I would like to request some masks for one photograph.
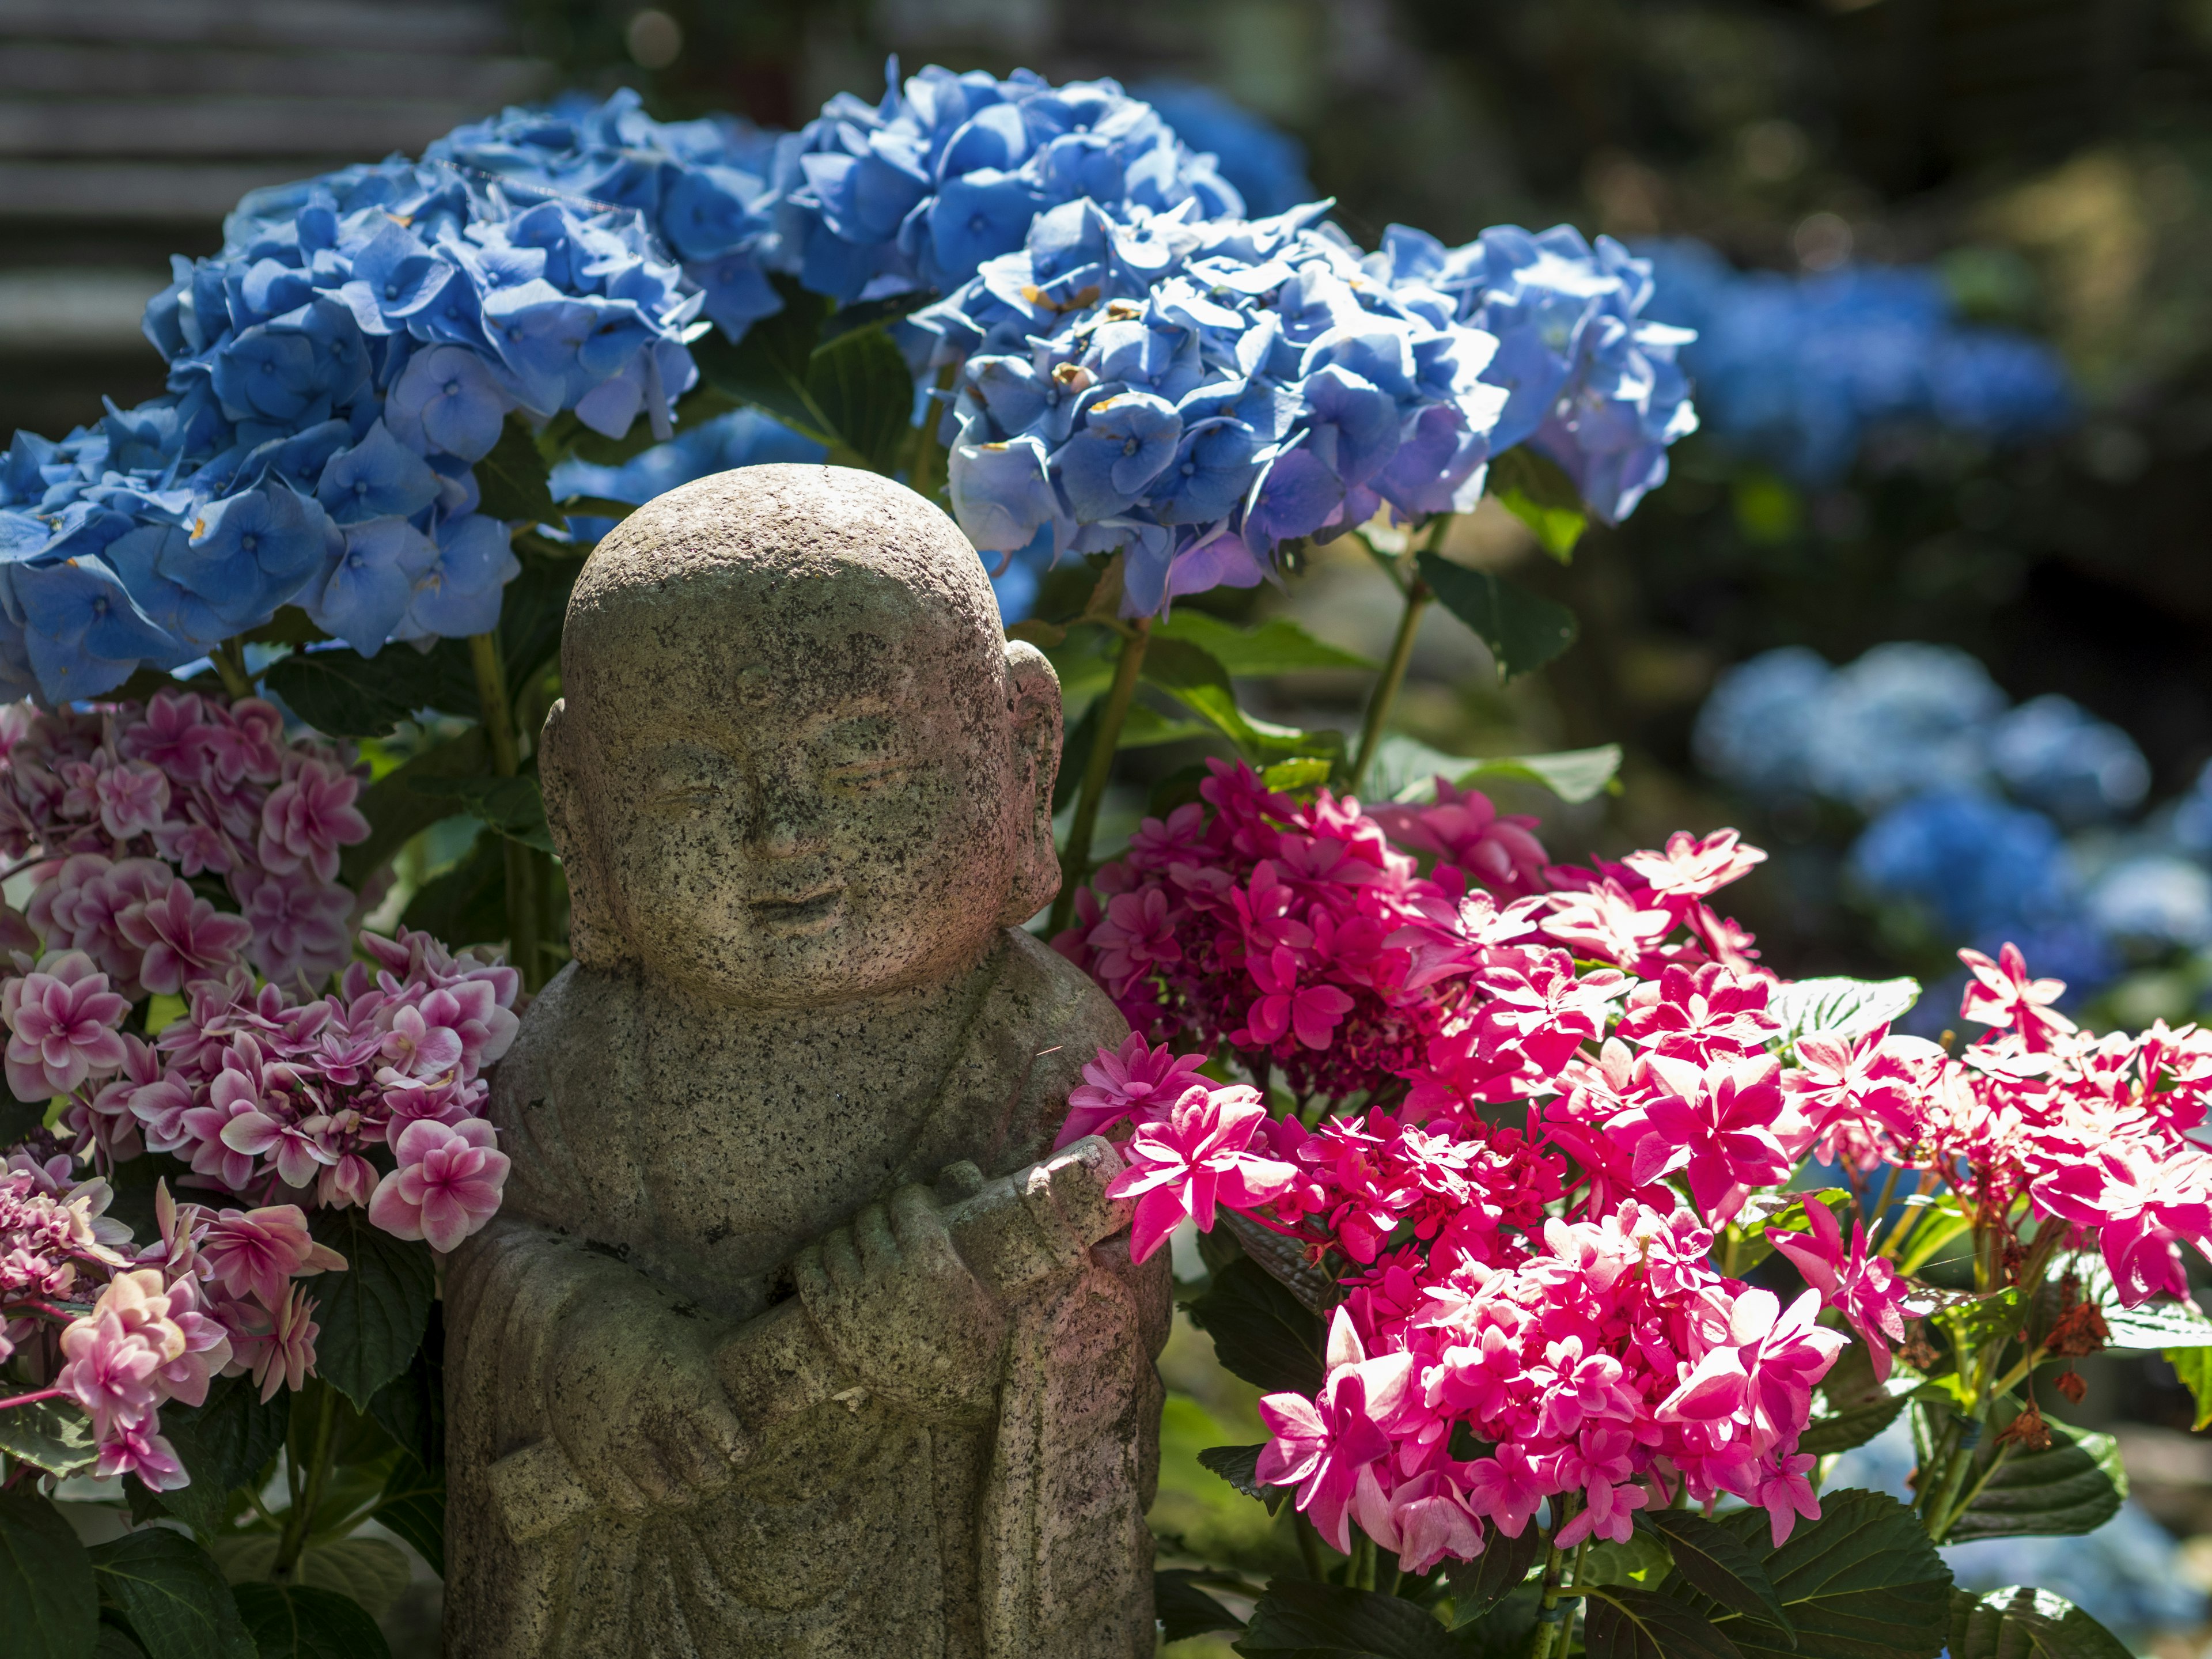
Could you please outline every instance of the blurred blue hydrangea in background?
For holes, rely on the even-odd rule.
[[[1240,195],[1249,216],[1269,217],[1317,197],[1306,172],[1305,146],[1212,88],[1184,81],[1158,78],[1130,88],[1132,94],[1151,105],[1191,149],[1212,155],[1217,171]]]
[[[1652,260],[1657,286],[1650,316],[1696,331],[1698,338],[1683,354],[1706,428],[1733,450],[1767,463],[1803,484],[1832,483],[1850,469],[1871,429],[1895,423],[1933,425],[2005,443],[2055,433],[2070,424],[2077,412],[2066,367],[2049,346],[2016,331],[1964,324],[1940,276],[1926,267],[1853,266],[1800,276],[1738,270],[1702,242],[1676,240],[1638,248]]]
[[[2212,944],[2212,769],[2181,801],[2138,817],[2150,789],[2150,765],[2127,733],[2057,694],[2014,705],[1974,657],[1953,647],[1892,641],[1839,668],[1801,646],[1772,649],[1723,672],[1699,712],[1692,742],[1697,763],[1710,775],[1770,810],[1827,800],[1864,821],[1841,862],[1847,885],[1874,903],[1911,908],[1948,944],[1992,951],[2008,940],[2020,945],[2038,972],[2067,980],[2077,998],[2110,982],[2130,963]],[[1922,1006],[1948,1013],[1934,994]]]

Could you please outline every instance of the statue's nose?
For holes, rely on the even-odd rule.
[[[762,858],[789,858],[817,850],[825,842],[826,805],[817,790],[808,788],[799,780],[787,776],[767,776],[757,780],[753,809],[746,826],[745,841],[749,851]]]

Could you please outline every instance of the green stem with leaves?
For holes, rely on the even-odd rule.
[[[510,836],[502,837],[509,955],[528,989],[536,989],[543,981],[536,861],[531,848]],[[477,682],[481,716],[495,775],[507,778],[520,775],[520,748],[500,642],[495,634],[470,635],[471,660]]]
[[[222,641],[210,654],[210,660],[229,696],[235,701],[249,698],[256,695],[253,681],[246,664],[243,638],[235,637]]]
[[[274,1566],[274,1574],[280,1577],[290,1573],[296,1565],[310,1535],[314,1514],[320,1504],[330,1475],[337,1398],[336,1390],[326,1382],[320,1382],[318,1389],[318,1413],[311,1455],[304,1480],[294,1486],[292,1506],[287,1516]]]
[[[1362,729],[1350,776],[1350,787],[1354,793],[1362,788],[1393,707],[1402,688],[1420,620],[1434,595],[1413,564],[1401,580],[1395,571],[1389,571],[1404,595],[1403,609],[1388,658],[1371,692],[1363,720]],[[1453,516],[1447,514],[1434,519],[1420,551],[1433,551],[1441,546]]]
[[[1090,873],[1091,846],[1098,812],[1109,781],[1121,732],[1135,691],[1150,635],[1151,619],[1141,617],[1128,626],[1110,684],[1098,707],[1098,716],[1061,860],[1061,884],[1051,910],[1048,937],[1066,927],[1073,915],[1075,895]]]
[[[1568,1558],[1555,1544],[1547,1547],[1537,1620],[1532,1638],[1529,1659],[1553,1659],[1553,1656],[1565,1656],[1568,1648],[1566,1632],[1573,1613],[1573,1603],[1562,1599],[1563,1569]],[[1553,1536],[1567,1517],[1565,1511],[1571,1500],[1563,1498],[1554,1500],[1563,1511],[1555,1519]]]

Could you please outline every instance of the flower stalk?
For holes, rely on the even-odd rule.
[[[318,1382],[317,1391],[319,1396],[314,1437],[304,1481],[296,1486],[273,1568],[274,1576],[281,1579],[293,1571],[303,1553],[330,1474],[336,1415],[337,1392],[327,1382]]]
[[[535,990],[543,981],[538,872],[532,848],[511,836],[502,836],[509,953],[527,988]],[[481,715],[495,775],[505,777],[520,775],[520,749],[500,641],[495,634],[486,633],[470,636],[471,659],[477,682]]]
[[[235,637],[222,641],[210,654],[210,660],[229,696],[235,700],[243,700],[256,696],[254,684],[245,659],[242,638]]]
[[[1061,860],[1061,884],[1051,910],[1048,935],[1066,927],[1073,915],[1076,891],[1090,874],[1091,846],[1098,812],[1109,777],[1118,741],[1137,684],[1149,640],[1151,619],[1138,618],[1125,635],[1111,683],[1099,706],[1099,714]]]
[[[1419,623],[1434,594],[1415,569],[1401,580],[1404,605],[1390,651],[1370,696],[1350,776],[1349,790],[1356,794],[1362,787],[1385,728],[1389,714],[1403,685]],[[1423,552],[1440,548],[1453,515],[1447,514],[1436,517],[1422,545]],[[1393,580],[1401,580],[1393,570]]]

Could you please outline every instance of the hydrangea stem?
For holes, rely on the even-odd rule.
[[[241,638],[232,638],[221,642],[210,655],[210,662],[234,701],[244,700],[256,695],[253,682],[246,669]]]
[[[1133,697],[1149,640],[1150,618],[1139,618],[1125,637],[1112,680],[1103,698],[1061,860],[1061,884],[1052,908],[1048,933],[1054,935],[1066,927],[1073,915],[1076,891],[1089,875],[1091,845],[1099,809],[1108,783],[1120,735]]]
[[[1562,1600],[1562,1580],[1566,1555],[1556,1544],[1548,1547],[1542,1578],[1540,1609],[1532,1639],[1529,1659],[1553,1659],[1553,1655],[1564,1655],[1567,1650],[1566,1634],[1574,1604]],[[1563,1510],[1571,1507],[1571,1501],[1562,1497],[1553,1501]],[[1561,1514],[1555,1517],[1554,1535],[1568,1516]]]
[[[330,1474],[337,1392],[325,1381],[319,1385],[319,1407],[313,1447],[304,1480],[295,1489],[273,1569],[274,1575],[280,1577],[291,1572],[303,1552]]]
[[[1349,789],[1354,793],[1361,789],[1383,732],[1389,713],[1401,689],[1421,617],[1433,596],[1415,569],[1410,571],[1403,584],[1404,606],[1390,652],[1370,696],[1350,776]],[[1453,515],[1443,514],[1434,520],[1421,549],[1425,552],[1440,547]]]
[[[542,981],[537,872],[532,848],[512,836],[502,836],[509,955],[527,988],[535,990]],[[500,644],[496,635],[487,633],[470,636],[471,658],[477,680],[481,715],[495,774],[505,778],[519,775],[520,750]]]

